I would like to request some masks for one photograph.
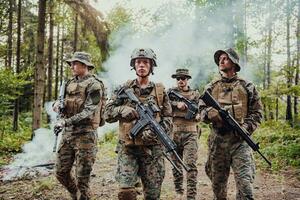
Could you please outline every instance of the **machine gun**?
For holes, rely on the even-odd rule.
[[[162,127],[156,120],[154,117],[154,113],[158,111],[155,107],[151,106],[146,106],[142,103],[139,100],[134,94],[132,89],[124,89],[123,91],[130,101],[136,105],[136,110],[139,115],[139,118],[130,132],[130,137],[134,140],[141,131],[143,129],[147,126],[149,126],[150,130],[157,135],[157,137],[161,143],[162,143],[166,150],[166,152],[164,152],[164,156],[168,159],[174,168],[175,169],[180,173],[180,171],[176,165],[168,155],[168,154],[173,155],[180,165],[187,171],[191,170],[184,164],[182,160],[179,156],[176,151],[176,145],[173,140],[172,141],[166,132]]]
[[[214,108],[218,111],[220,115],[224,122],[236,132],[242,139],[246,141],[249,146],[255,151],[259,153],[262,158],[271,166],[271,162],[267,160],[267,159],[259,150],[259,143],[255,143],[251,138],[249,132],[240,126],[238,122],[233,118],[227,110],[223,109],[220,105],[211,95],[208,91],[205,91],[201,98],[204,102],[205,104]]]
[[[57,120],[59,120],[63,118],[63,112],[65,108],[64,104],[65,90],[66,85],[65,81],[62,81],[62,83],[60,87],[60,91],[58,100],[59,102],[58,111]],[[58,134],[64,129],[61,127],[54,129],[55,139],[53,148],[53,152],[56,152],[57,146]]]
[[[173,90],[171,90],[168,92],[168,96],[171,97],[173,97],[178,100],[183,102],[187,105],[187,109],[188,111],[185,117],[185,119],[191,119],[195,118],[195,117],[198,112],[198,105],[185,97],[179,93]]]

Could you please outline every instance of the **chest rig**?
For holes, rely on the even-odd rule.
[[[147,106],[150,103],[152,103],[154,107],[158,108],[158,112],[155,113],[155,118],[157,122],[161,122],[161,111],[163,108],[163,104],[164,86],[160,83],[156,83],[150,93],[146,92],[145,94],[141,94],[141,89],[132,87],[132,82],[134,81],[128,81],[126,84],[128,88],[133,88],[134,92],[137,97],[143,104]],[[136,122],[136,120],[134,120],[130,122],[125,122],[121,120],[119,120],[119,139],[124,142],[126,146],[132,146],[151,145],[158,144],[156,143],[151,143],[147,142],[145,145],[144,141],[140,138],[142,137],[142,133],[139,133],[137,137],[136,137],[134,141],[130,138],[130,131],[133,127]],[[135,108],[134,105],[129,102],[130,101],[125,101],[124,105],[129,106]]]
[[[65,114],[67,118],[71,117],[83,111],[85,102],[87,97],[87,90],[90,84],[91,85],[94,81],[98,81],[92,76],[90,76],[90,77],[82,81],[77,81],[74,79],[70,80],[66,88],[65,106],[66,108]],[[78,126],[72,128],[75,130],[78,131],[92,131],[98,128],[99,127],[100,119],[100,114],[101,100],[98,104],[97,108],[93,115],[87,118],[82,120]]]
[[[197,122],[193,119],[187,120],[189,119],[185,119],[187,112],[186,110],[181,110],[176,107],[178,106],[173,106],[172,109],[173,109],[172,114],[173,112],[173,131],[174,133],[179,132],[197,132]],[[183,96],[192,101],[196,99],[197,96],[196,91],[192,90],[184,91],[180,91],[177,89],[175,90],[178,92]]]
[[[242,83],[242,80],[238,79],[228,83],[220,81],[216,82],[215,85],[212,90],[212,95],[220,104],[224,109],[228,110],[231,115],[235,118],[235,120],[241,124],[244,122],[244,118],[247,116],[248,110],[248,94],[246,89]]]

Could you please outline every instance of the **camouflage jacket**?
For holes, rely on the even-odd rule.
[[[113,93],[111,98],[106,106],[104,115],[107,122],[112,123],[118,121],[122,120],[121,119],[120,113],[117,112],[118,107],[124,105],[128,105],[128,100],[126,99],[120,100],[117,96],[117,92],[120,90],[118,89]],[[165,130],[169,133],[171,131],[172,127],[172,111],[168,96],[165,92],[164,90],[163,93],[162,105],[158,107],[161,109],[159,113],[161,121],[160,122]],[[141,96],[150,96],[155,87],[155,83],[151,82],[149,84],[146,88],[142,88],[137,84],[137,80],[134,80],[130,82],[132,83],[127,83],[120,87],[132,88],[134,91],[135,95],[139,98],[141,98]],[[134,107],[134,105],[130,105],[128,106]]]
[[[232,83],[232,86],[238,85],[242,85],[242,87],[246,90],[247,94],[247,113],[245,113],[245,117],[242,126],[247,129],[249,133],[253,133],[261,122],[262,118],[262,104],[258,93],[253,83],[250,82],[240,78],[237,76],[235,76],[230,79],[222,77],[220,79],[213,81],[206,86],[206,90],[211,93],[217,85],[217,84],[228,83]],[[207,117],[207,114],[208,106],[206,106],[204,102],[200,99],[199,103],[199,107],[201,115],[201,119],[206,123],[210,123],[210,122]]]
[[[103,94],[101,82],[96,76],[89,74],[81,79],[75,77],[69,80],[66,85],[65,111],[64,112],[65,116],[66,128],[65,130],[75,133],[86,132],[95,130],[99,125],[99,116],[100,118],[99,109],[99,104],[102,94]],[[80,96],[80,90],[85,90],[81,93],[84,93],[83,98],[81,94]]]

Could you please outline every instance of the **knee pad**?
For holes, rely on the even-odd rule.
[[[137,198],[137,193],[135,189],[136,188],[121,188],[120,190],[119,188],[118,199],[121,200],[136,200]]]

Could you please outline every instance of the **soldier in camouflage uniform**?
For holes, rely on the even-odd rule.
[[[173,114],[173,139],[177,146],[176,150],[180,157],[184,159],[185,162],[190,169],[187,173],[187,199],[192,200],[196,198],[197,191],[196,187],[197,183],[197,165],[196,167],[198,156],[197,152],[198,148],[198,129],[197,123],[201,117],[198,113],[194,119],[185,119],[187,112],[187,105],[183,102],[176,99],[170,95],[169,97],[171,102]],[[192,78],[189,73],[188,69],[177,69],[175,74],[170,77],[177,79],[177,87],[169,89],[177,92],[198,105],[200,95],[197,90],[193,90],[189,87],[188,83],[188,79]],[[183,199],[183,171],[181,165],[177,165],[180,169],[181,173],[173,169],[174,182],[177,195],[177,199]],[[173,161],[176,163],[176,160]]]
[[[105,115],[106,121],[110,123],[119,121],[119,132],[118,155],[118,162],[116,178],[119,184],[118,198],[121,200],[137,200],[137,194],[135,186],[139,177],[141,178],[145,200],[158,200],[160,197],[161,187],[165,173],[163,150],[161,145],[157,139],[155,134],[147,127],[138,134],[134,141],[129,136],[130,131],[138,118],[138,114],[135,109],[134,105],[127,100],[118,98],[116,90],[105,109]],[[135,49],[131,56],[130,66],[136,71],[137,79],[127,81],[120,89],[132,88],[135,94],[142,103],[154,103],[160,110],[156,115],[157,120],[168,133],[171,127],[171,107],[168,96],[166,94],[163,85],[159,83],[150,82],[150,74],[153,73],[153,68],[156,67],[156,56],[152,49],[144,48],[146,49]]]
[[[253,183],[255,172],[255,167],[251,147],[227,126],[224,123],[217,110],[211,107],[207,107],[203,102],[200,104],[201,116],[206,123],[212,123],[211,128],[211,133],[208,139],[208,144],[209,150],[208,155],[208,159],[205,166],[206,172],[211,181],[215,200],[227,200],[227,184],[231,166],[233,171],[237,190],[236,195],[236,200],[253,200]],[[224,109],[228,110],[235,119],[240,125],[251,133],[253,133],[260,123],[262,116],[262,108],[260,98],[257,91],[252,83],[237,76],[237,72],[240,71],[239,58],[236,52],[231,48],[226,50],[218,50],[214,55],[215,62],[219,67],[220,79],[211,82],[206,89],[220,104]]]
[[[97,150],[97,131],[101,118],[100,114],[101,104],[101,99],[104,94],[103,87],[103,83],[94,75],[90,74],[89,70],[93,69],[94,67],[92,63],[90,63],[90,55],[84,52],[75,52],[72,58],[66,61],[70,66],[70,67],[74,77],[66,83],[65,100],[65,107],[64,114],[65,118],[57,122],[54,129],[65,128],[58,149],[56,167],[56,176],[58,180],[69,192],[73,200],[79,199],[82,200],[86,200],[91,199],[89,185],[92,168],[95,161]],[[76,178],[72,175],[71,171],[74,161],[76,162]],[[54,104],[54,110],[57,110],[57,104]]]

